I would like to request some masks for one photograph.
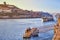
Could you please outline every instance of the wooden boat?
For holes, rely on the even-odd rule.
[[[27,30],[26,28],[25,35],[24,33],[23,38],[27,38],[34,37],[38,36],[39,30],[36,28],[31,28],[33,29],[29,28]]]

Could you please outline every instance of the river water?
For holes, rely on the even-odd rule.
[[[39,37],[33,37],[29,39],[23,39],[23,35],[26,29],[26,28],[31,27],[31,28],[34,27],[38,27],[36,28],[41,27],[47,25],[52,25],[56,23],[54,21],[46,22],[42,22],[40,18],[35,18],[33,19],[0,19],[0,40],[52,40],[52,38],[54,34],[53,30],[51,30],[47,32],[43,33],[39,33]],[[43,29],[44,29],[44,28],[43,27]]]

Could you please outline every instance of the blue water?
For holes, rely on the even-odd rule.
[[[33,37],[29,39],[23,39],[23,35],[26,29],[26,28],[31,27],[31,28],[34,27],[38,27],[36,28],[41,27],[45,25],[52,25],[56,23],[54,21],[48,22],[43,22],[39,19],[41,18],[36,18],[34,19],[0,19],[0,40],[52,40],[53,34],[54,34],[53,30],[51,30],[47,32],[43,33],[39,33],[39,37]]]

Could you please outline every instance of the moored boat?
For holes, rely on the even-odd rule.
[[[34,28],[30,29],[32,28],[27,28],[24,35],[23,34],[23,38],[25,38],[36,37],[38,36],[39,30],[36,28]]]

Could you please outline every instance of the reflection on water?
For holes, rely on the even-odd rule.
[[[23,39],[23,34],[27,27],[40,27],[46,25],[52,25],[56,22],[46,22],[44,23],[40,21],[42,20],[38,19],[31,19],[33,20],[29,19],[4,19],[6,20],[1,19],[0,22],[0,40],[43,40],[49,38],[50,38],[50,40],[52,39],[53,35],[53,31],[52,30],[48,32],[44,33],[39,33],[39,37],[28,39]]]
[[[30,40],[30,38],[23,38],[23,40]]]

